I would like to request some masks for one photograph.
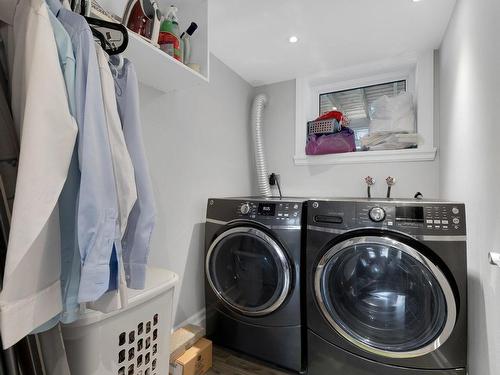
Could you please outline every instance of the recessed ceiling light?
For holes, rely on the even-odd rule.
[[[423,0],[421,0],[411,0],[414,2],[419,2]]]
[[[290,36],[289,41],[291,43],[297,43],[298,41],[298,37],[296,36]]]

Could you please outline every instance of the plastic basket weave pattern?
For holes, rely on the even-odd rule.
[[[72,375],[167,375],[169,370],[170,336],[173,318],[173,301],[175,286],[178,281],[178,276],[171,271],[149,267],[146,276],[146,286],[144,290],[133,290],[129,289],[127,306],[120,310],[111,312],[106,314],[88,309],[82,313],[80,319],[75,322],[62,326],[62,331],[70,370]]]
[[[341,126],[336,119],[327,119],[325,120],[319,120],[309,121],[307,124],[307,135],[311,135],[332,134],[341,131]]]

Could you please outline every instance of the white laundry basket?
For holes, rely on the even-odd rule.
[[[91,310],[86,311],[79,320],[69,325],[63,325],[62,330],[69,363],[72,375],[168,375],[170,338],[172,323],[174,289],[178,281],[178,276],[173,272],[156,268],[149,268],[146,277],[146,289],[139,291],[129,289],[129,302],[128,307],[116,312],[105,314]]]

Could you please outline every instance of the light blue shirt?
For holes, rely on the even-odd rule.
[[[150,247],[150,239],[154,228],[156,211],[153,190],[143,143],[140,115],[138,83],[134,67],[131,62],[125,59],[122,70],[117,72],[114,66],[115,87],[119,114],[122,124],[125,141],[134,167],[137,192],[137,200],[130,214],[126,230],[122,242],[124,263],[128,287],[135,289],[144,289],[146,268]],[[112,56],[110,61],[116,63],[116,58]]]
[[[75,116],[75,78],[76,64],[71,39],[67,31],[51,10],[48,13],[51,24],[53,30],[57,48],[59,60],[66,87],[69,107],[71,115]]]
[[[81,271],[77,302],[93,302],[100,298],[108,289],[110,281],[110,263],[114,242],[118,240],[118,212],[116,188],[114,178],[111,153],[102,95],[100,77],[94,41],[90,27],[82,16],[63,8],[58,0],[47,0],[48,5],[69,34],[71,40],[76,62],[75,79],[75,117],[79,131],[77,142],[79,178],[78,186],[79,190],[76,209],[76,240],[80,254]],[[70,279],[72,284],[75,275],[71,272]]]
[[[51,329],[60,321],[67,323],[77,320],[79,313],[79,306],[77,299],[80,280],[80,257],[75,233],[76,217],[76,204],[80,179],[77,155],[75,146],[70,165],[67,178],[59,199],[59,208],[61,239],[61,290],[63,309],[62,313],[58,315],[32,333],[38,333]],[[48,13],[54,35],[60,64],[66,87],[70,113],[74,117],[76,112],[75,81],[76,64],[71,39],[66,30],[50,9]]]

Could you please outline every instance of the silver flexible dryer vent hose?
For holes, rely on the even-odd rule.
[[[269,184],[269,178],[265,156],[264,147],[262,127],[263,123],[263,111],[267,101],[267,96],[264,94],[259,94],[254,98],[252,110],[252,122],[253,128],[255,157],[256,165],[257,179],[259,194],[264,197],[271,197],[272,195],[271,188]]]

